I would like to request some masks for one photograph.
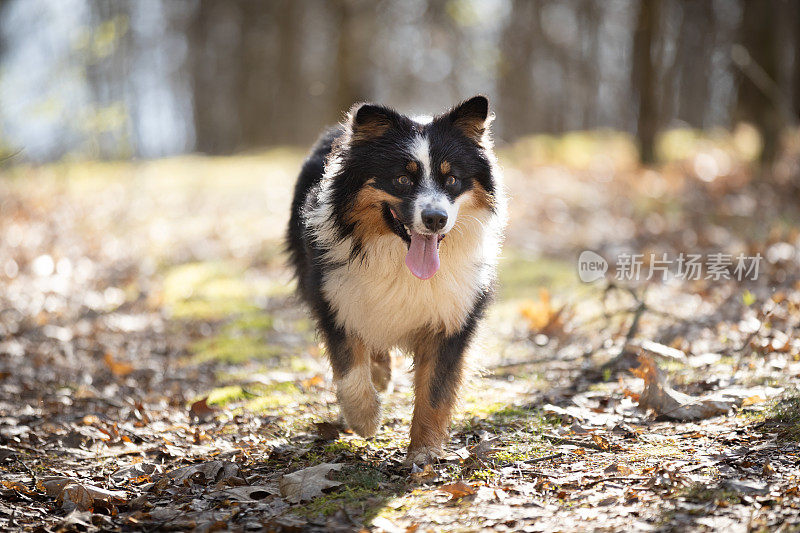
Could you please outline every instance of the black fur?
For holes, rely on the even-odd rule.
[[[492,296],[488,291],[481,294],[475,303],[463,328],[455,334],[442,339],[434,368],[434,375],[431,381],[429,396],[432,407],[437,408],[444,401],[449,401],[456,395],[463,365],[464,352],[475,333],[479,322],[483,317],[486,307],[491,300]]]

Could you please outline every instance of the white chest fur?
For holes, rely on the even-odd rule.
[[[323,282],[323,293],[334,309],[338,324],[358,336],[369,346],[376,349],[389,349],[396,346],[405,347],[408,336],[422,328],[442,328],[448,335],[458,331],[466,321],[479,293],[491,283],[494,275],[498,243],[492,232],[487,232],[483,222],[473,219],[458,225],[440,245],[441,268],[430,280],[421,280],[413,276],[404,263],[407,245],[393,233],[379,237],[367,243],[364,261],[352,261],[327,273]],[[350,242],[346,239],[329,252],[331,256],[343,257],[349,252]]]

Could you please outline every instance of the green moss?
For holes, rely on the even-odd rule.
[[[253,396],[247,392],[240,386],[225,386],[213,390],[208,394],[207,403],[210,405],[225,405],[231,402]]]
[[[248,411],[259,412],[271,410],[307,400],[307,398],[293,382],[282,382],[265,385],[256,384],[245,387],[240,385],[232,385],[216,388],[208,393],[207,404],[222,406],[237,402],[245,402],[240,408]]]
[[[190,346],[190,350],[194,355],[192,359],[196,362],[217,361],[231,363],[239,363],[254,359],[273,359],[284,353],[284,348],[267,344],[260,337],[251,335],[235,336],[221,334],[195,343]]]
[[[698,503],[713,503],[717,505],[728,505],[741,503],[741,497],[739,493],[735,491],[716,487],[711,487],[702,483],[695,483],[690,486],[683,489],[676,494],[677,497],[682,498],[688,501]]]
[[[317,498],[306,504],[293,509],[292,512],[308,518],[333,515],[342,508],[352,515],[360,515],[367,523],[375,517],[384,507],[387,501],[398,494],[402,487],[398,485],[390,485],[386,488],[380,488],[387,486],[385,477],[380,471],[365,465],[346,465],[342,470],[331,474],[330,478],[343,483],[335,491]]]
[[[753,416],[754,420],[760,421],[763,427],[768,430],[777,432],[779,438],[792,441],[800,441],[800,392],[796,389],[792,389],[785,392],[775,399],[770,402],[762,412],[763,414]]]

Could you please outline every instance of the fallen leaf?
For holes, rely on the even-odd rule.
[[[341,485],[340,482],[331,480],[326,477],[331,471],[338,471],[342,469],[343,465],[339,463],[323,463],[316,466],[307,468],[282,476],[279,485],[281,495],[288,501],[292,503],[298,503],[302,501],[307,501],[322,495],[324,490]]]
[[[104,361],[106,365],[113,374],[118,377],[124,377],[128,375],[134,371],[134,367],[129,363],[115,360],[110,352],[106,352],[104,357]]]
[[[680,361],[684,361],[688,358],[685,353],[678,349],[649,340],[630,340],[624,349],[632,353],[642,352],[648,356],[655,356],[670,360]]]
[[[767,399],[762,396],[758,395],[754,395],[743,399],[741,404],[743,407],[746,406],[753,405],[765,402]]]
[[[34,494],[32,490],[27,487],[23,484],[18,482],[3,480],[1,483],[5,488],[13,490],[22,494],[29,495]]]
[[[97,503],[102,502],[112,504],[118,504],[125,503],[127,499],[125,492],[108,490],[92,485],[83,483],[66,478],[54,478],[41,483],[48,496],[57,497],[57,502],[64,510],[75,510],[86,511],[92,509]]]
[[[324,384],[324,377],[321,375],[316,375],[312,377],[301,381],[301,385],[306,389],[314,387],[318,387]]]
[[[600,435],[596,434],[592,434],[591,437],[593,441],[597,444],[600,449],[604,451],[608,451],[611,447],[610,441],[604,437]]]
[[[609,474],[619,474],[624,476],[628,476],[634,473],[632,469],[626,465],[618,463],[614,463],[607,467],[604,471],[604,473]]]
[[[162,470],[160,466],[152,463],[141,462],[125,467],[121,468],[113,472],[110,477],[112,481],[118,484],[127,482],[134,483],[139,483],[149,481],[149,477],[155,474],[160,474]]]
[[[398,526],[388,519],[380,516],[373,519],[371,525],[379,531],[383,531],[387,533],[402,533],[407,530],[399,526]]]
[[[208,405],[207,401],[209,396],[205,397],[192,403],[189,410],[191,417],[200,421],[206,421],[211,419],[217,414],[217,409]]]
[[[471,486],[461,481],[455,483],[442,486],[436,489],[451,494],[452,498],[450,499],[458,499],[466,496],[475,494],[476,492]]]
[[[534,300],[528,300],[520,307],[520,312],[528,321],[529,328],[532,332],[552,335],[561,331],[564,325],[562,314],[567,306],[556,309],[552,306],[549,290],[541,287],[538,301]]]
[[[679,392],[667,386],[662,375],[655,362],[651,357],[644,355],[639,355],[640,366],[630,370],[634,375],[644,380],[644,387],[639,400],[639,407],[644,410],[651,410],[658,415],[670,419],[687,421],[701,419],[727,413],[737,404],[737,400],[724,398],[698,398]]]
[[[434,479],[439,476],[437,473],[430,464],[426,464],[423,468],[419,468],[416,464],[412,464],[412,471],[410,477],[412,481],[420,483],[426,481]]]
[[[0,462],[16,457],[16,452],[8,448],[0,447]]]
[[[272,495],[278,495],[279,491],[274,486],[260,485],[254,485],[252,486],[241,486],[228,488],[212,494],[218,494],[230,500],[244,503],[262,500]]]
[[[317,433],[320,439],[324,441],[331,441],[339,439],[339,431],[337,427],[333,424],[328,422],[323,422],[319,423],[315,423]]]
[[[246,484],[245,480],[241,477],[240,469],[238,465],[234,463],[225,461],[216,460],[188,466],[177,469],[168,473],[167,477],[171,479],[178,484],[185,484],[188,482],[196,482],[202,484],[233,482],[240,485]]]

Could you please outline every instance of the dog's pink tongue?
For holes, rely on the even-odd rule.
[[[413,274],[417,277],[424,280],[430,279],[438,270],[440,265],[438,250],[438,235],[423,235],[410,230],[411,242],[408,252],[405,259],[405,263]]]

